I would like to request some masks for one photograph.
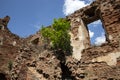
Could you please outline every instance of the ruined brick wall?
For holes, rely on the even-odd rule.
[[[71,45],[73,48],[73,55],[71,56],[66,56],[58,50],[56,53],[53,51],[49,51],[48,48],[44,48],[46,44],[41,40],[40,31],[35,34],[25,39],[23,39],[12,33],[11,33],[7,27],[10,17],[6,16],[5,18],[1,19],[0,20],[0,77],[1,79],[1,75],[9,80],[10,75],[12,80],[36,80],[34,79],[41,80],[59,80],[63,79],[84,80],[119,80],[120,78],[120,38],[119,34],[120,28],[120,0],[96,0],[91,4],[83,8],[68,16],[67,15],[67,19],[69,19],[71,23],[71,33],[70,31],[71,39]],[[91,46],[90,43],[90,39],[87,26],[90,23],[100,19],[102,22],[104,30],[105,28],[107,41],[103,44],[100,46]],[[12,70],[9,70],[8,66],[10,61],[14,61],[13,62]]]
[[[7,78],[7,74],[8,76],[9,74],[8,78],[9,77],[11,76],[9,75],[10,73],[10,68],[9,67],[11,63],[13,63],[16,57],[19,53],[18,51],[20,48],[21,43],[22,45],[23,39],[14,34],[10,32],[7,26],[10,19],[10,17],[8,16],[5,17],[0,19],[0,71],[1,75],[3,72]]]
[[[97,0],[95,1],[91,4],[90,5],[83,8],[79,10],[75,11],[76,12],[66,17],[71,21],[71,44],[73,47],[73,57],[75,57],[75,58],[80,60],[81,58],[81,54],[83,49],[88,49],[86,48],[90,47],[90,39],[88,30],[87,25],[90,23],[100,19],[102,21],[103,27],[106,33],[106,37],[107,41],[106,42],[115,44],[119,44],[120,39],[119,35],[120,35],[119,33],[120,29],[120,1],[118,0]],[[77,55],[78,54],[80,55],[79,58],[74,56],[75,55]],[[78,51],[79,49],[79,53]],[[104,47],[103,48],[104,50]]]
[[[77,80],[89,80],[87,79],[94,80],[115,80],[113,79],[119,80],[120,78],[120,39],[119,35],[120,35],[119,30],[120,32],[120,0],[96,0],[91,4],[79,10],[75,11],[76,12],[66,17],[71,21],[71,34],[70,32],[71,38],[71,45],[73,46],[73,56],[70,58],[68,58],[66,64],[69,68],[72,73],[73,77],[74,75]],[[106,33],[106,37],[107,39],[105,43],[100,46],[91,46],[90,43],[90,38],[89,38],[87,25],[92,22],[93,22],[100,19],[102,21],[103,27]],[[87,37],[85,39],[81,39],[82,35],[83,36]],[[87,45],[88,46],[83,48],[83,46],[86,46],[85,42]],[[83,26],[81,21],[84,23],[84,26]],[[85,32],[81,32],[83,31],[83,28]],[[77,57],[75,56],[74,55],[77,55]],[[82,44],[84,45],[81,45]]]
[[[113,42],[120,41],[120,31],[119,33],[120,29],[120,0],[109,0],[105,2],[100,5],[100,12],[102,21],[107,35],[108,39],[111,43]]]
[[[54,54],[54,52],[47,50],[44,47],[44,42],[43,44],[42,39],[39,32],[26,38],[21,38],[18,36],[14,34],[10,31],[9,32],[8,26],[7,26],[10,19],[9,15],[8,17],[7,15],[6,17],[2,19],[1,17],[0,22],[0,80],[36,80],[34,79],[41,80],[52,80],[57,79],[57,80],[62,78],[61,75],[62,72],[61,71],[60,62]],[[11,65],[11,70],[10,67],[10,63]]]

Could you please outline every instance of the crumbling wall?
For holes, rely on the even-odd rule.
[[[71,24],[71,44],[73,48],[73,55],[77,55],[77,57],[74,57],[68,58],[66,64],[69,68],[72,73],[73,77],[74,75],[77,80],[85,80],[89,79],[94,80],[112,80],[116,79],[119,80],[120,78],[120,71],[119,67],[120,61],[119,63],[120,53],[120,36],[119,38],[120,32],[119,34],[120,28],[120,0],[96,0],[91,4],[79,10],[75,11],[76,12],[66,17],[70,20]],[[100,46],[90,46],[90,45],[83,49],[81,44],[84,44],[85,47],[87,45],[83,43],[81,39],[79,38],[73,41],[76,37],[81,37],[81,35],[78,36],[78,35],[82,30],[83,28],[80,28],[81,23],[76,20],[79,19],[83,21],[85,26],[81,26],[84,27],[86,28],[84,28],[86,32],[80,33],[82,34],[86,34],[87,38],[84,41],[88,44],[90,44],[89,41],[90,40],[89,35],[87,36],[88,32],[87,25],[92,22],[100,19],[102,21],[103,27],[106,33],[106,42]],[[76,42],[80,42],[78,44],[74,45]],[[74,22],[74,26],[73,24]],[[77,25],[77,29],[76,27]],[[80,30],[78,29],[82,29]],[[112,72],[114,73],[111,73]]]
[[[109,0],[105,2],[100,5],[100,12],[103,24],[104,24],[104,26],[108,39],[110,43],[117,42],[119,42],[120,40],[120,31],[119,33],[120,29],[120,0],[116,0],[112,1],[113,0]]]
[[[65,56],[65,54],[60,51],[50,51],[50,47],[49,49],[48,46],[49,44],[44,43],[41,36],[40,37],[40,32],[35,33],[37,34],[32,35],[27,38],[23,39],[12,33],[11,33],[7,27],[10,17],[8,16],[2,19],[0,19],[0,79],[3,78],[9,80],[10,78],[13,80],[36,80],[34,79],[41,80],[59,80],[63,79],[84,80],[119,80],[120,78],[120,38],[119,34],[120,28],[120,0],[96,0],[91,4],[83,8],[68,16],[67,17],[68,21],[69,19],[71,23],[71,29],[70,33],[71,37],[71,45],[73,48],[73,55],[71,56]],[[103,44],[100,46],[91,46],[90,43],[90,39],[88,30],[87,25],[90,23],[100,19],[102,22],[104,30],[105,29],[107,41]],[[13,62],[12,67],[12,69],[7,66],[9,65],[10,67],[11,61]]]
[[[81,57],[83,49],[85,49],[89,47],[90,47],[90,39],[88,30],[87,25],[88,24],[94,21],[99,19],[99,14],[96,13],[99,12],[98,7],[99,4],[98,3],[94,3],[92,4],[90,5],[92,6],[86,6],[86,7],[79,10],[72,14],[66,17],[70,20],[71,24],[71,33],[70,31],[71,39],[71,45],[73,48],[73,57],[79,60],[81,59]]]
[[[0,73],[5,75],[7,79],[8,80],[10,80],[10,73],[12,65],[12,63],[13,63],[15,59],[18,54],[18,50],[19,50],[21,43],[22,45],[23,39],[14,34],[10,32],[7,26],[10,19],[10,18],[11,17],[7,16],[2,19],[0,19]],[[1,80],[1,76],[0,78]]]
[[[61,69],[60,62],[56,57],[54,54],[54,52],[48,50],[38,51],[42,49],[36,48],[34,45],[32,46],[33,45],[29,46],[31,45],[27,46],[25,45],[21,47],[19,53],[20,53],[16,58],[14,62],[13,68],[11,72],[12,80],[36,80],[34,79],[41,80],[49,80],[47,79],[52,80],[56,79],[58,80],[62,78],[61,73],[62,75]]]
[[[62,73],[60,61],[54,53],[53,51],[49,51],[49,50],[45,48],[45,44],[43,43],[39,32],[35,33],[37,34],[32,35],[27,38],[21,38],[14,34],[10,32],[8,28],[7,29],[7,25],[9,21],[10,17],[7,16],[6,18],[0,19],[0,23],[1,27],[0,32],[0,79],[13,80],[36,80],[34,79],[41,80],[52,80],[56,79],[57,80],[62,79]],[[5,28],[2,28],[3,27]]]
[[[109,44],[113,45],[111,44],[115,45],[113,44],[119,44],[120,39],[119,35],[120,35],[119,33],[120,27],[119,28],[120,24],[120,1],[118,0],[110,1],[112,0],[97,0],[95,1],[91,4],[90,5],[83,8],[70,15],[67,17],[71,22],[71,44],[73,47],[73,56],[75,55],[78,57],[73,57],[79,60],[81,59],[82,54],[84,54],[82,55],[86,54],[84,52],[83,53],[81,52],[89,47],[91,47],[90,44],[90,38],[88,34],[88,30],[87,25],[92,22],[100,19],[102,22],[104,30],[105,29],[107,41],[106,41],[108,46]],[[86,37],[83,39],[81,39],[81,37]],[[103,47],[100,47],[104,49],[104,45]],[[84,22],[84,26],[80,26],[83,25]],[[85,47],[83,48],[83,46],[87,46]],[[88,54],[90,53],[86,53],[87,54]]]
[[[110,1],[101,2],[102,4],[101,3],[99,7],[100,11],[100,19],[101,19],[104,26],[105,32],[106,30],[107,43],[102,45],[103,46],[97,47],[97,45],[94,49],[94,47],[91,47],[91,50],[86,49],[85,51],[84,49],[83,56],[84,59],[86,55],[89,54],[89,58],[90,56],[92,57],[92,61],[95,62],[105,62],[109,65],[113,65],[114,63],[114,67],[117,63],[117,58],[119,58],[120,56],[120,50],[119,45],[120,39],[119,34],[120,26],[119,28],[120,24],[120,20],[119,22],[120,14],[120,7],[117,6],[120,6],[120,1],[118,0],[113,1],[109,0]],[[95,55],[100,55],[98,58],[98,56],[94,57],[94,60],[93,57]],[[104,53],[103,51],[104,51],[106,50],[108,51]],[[95,50],[96,52],[91,52]],[[96,51],[97,49],[100,51]],[[107,49],[112,49],[110,50]],[[93,55],[91,54],[95,54]],[[96,47],[96,50],[95,49]]]
[[[73,48],[73,53],[72,53],[74,58],[75,58],[79,60],[81,59],[81,54],[82,50],[87,48],[91,45],[88,43],[90,43],[89,38],[89,36],[87,28],[82,19],[79,17],[77,17],[75,16],[71,18],[71,33],[70,31],[71,39],[71,45]]]

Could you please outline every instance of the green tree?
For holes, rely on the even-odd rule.
[[[54,21],[51,27],[43,27],[42,26],[41,33],[45,40],[50,41],[52,43],[51,47],[56,50],[59,50],[60,49],[65,52],[69,52],[70,53],[71,52],[70,39],[70,35],[68,34],[70,27],[70,22],[65,19],[61,18],[57,19],[54,19]]]

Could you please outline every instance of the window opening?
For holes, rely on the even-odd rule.
[[[100,45],[104,43],[105,43],[106,39],[105,34],[106,34],[104,28],[103,30],[103,26],[101,20],[100,19],[98,20],[93,22],[87,25],[88,27],[90,39],[91,45]]]

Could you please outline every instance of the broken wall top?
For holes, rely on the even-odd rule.
[[[67,19],[71,21],[71,23],[75,24],[71,26],[72,30],[73,28],[78,26],[78,24],[80,24],[78,19],[83,20],[83,21],[87,28],[87,25],[97,20],[101,20],[103,27],[106,33],[105,36],[106,34],[106,38],[109,42],[112,41],[112,42],[115,41],[114,39],[118,40],[118,37],[115,37],[119,35],[120,27],[119,28],[120,24],[120,0],[97,0],[95,1],[89,5],[80,9],[76,11],[72,14],[67,16]]]
[[[88,24],[99,19],[100,19],[100,15],[101,9],[100,9],[103,4],[106,8],[107,3],[110,3],[114,4],[114,2],[120,2],[119,0],[97,0],[95,1],[94,1],[89,5],[80,9],[76,11],[72,14],[67,16],[68,19],[73,20],[73,19],[78,17],[83,19],[86,24]],[[104,9],[104,8],[103,7],[103,9]]]

